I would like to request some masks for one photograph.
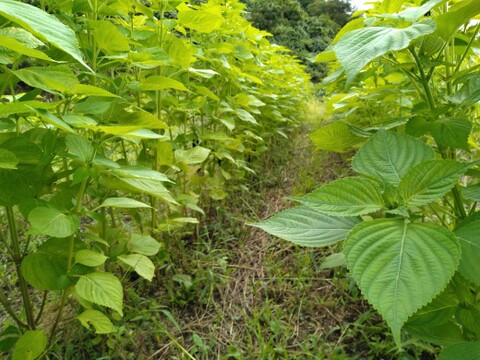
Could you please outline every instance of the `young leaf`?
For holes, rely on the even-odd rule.
[[[331,245],[345,239],[348,232],[361,221],[356,218],[349,218],[333,217],[319,213],[319,212],[307,206],[299,206],[281,212],[264,221],[251,224],[251,225],[259,228],[271,234],[299,245],[311,247],[322,247]]]
[[[175,151],[175,157],[178,162],[183,162],[189,165],[194,165],[203,163],[208,157],[211,151],[212,150],[199,146],[190,149],[184,150],[180,149]]]
[[[127,247],[130,252],[144,255],[149,256],[153,256],[157,254],[161,247],[160,243],[149,235],[144,235],[134,234],[127,243]]]
[[[401,181],[399,185],[399,195],[406,205],[411,206],[421,206],[432,202],[438,199],[450,190],[461,176],[466,172],[471,165],[450,160],[429,160],[421,163],[410,169]]]
[[[185,6],[180,8],[178,14],[178,22],[181,26],[200,32],[205,33],[209,33],[214,31],[220,28],[224,22],[224,19],[222,15],[222,8],[219,6],[212,6],[208,9],[202,8],[198,10],[191,9]]]
[[[477,212],[460,223],[454,231],[459,239],[462,250],[462,255],[459,267],[459,271],[464,277],[477,285],[480,285],[480,277],[479,279],[480,269],[480,213]]]
[[[122,255],[117,257],[117,259],[132,267],[135,272],[150,282],[154,276],[154,272],[155,268],[154,265],[150,259],[143,255],[137,254],[131,254],[129,255]]]
[[[337,180],[323,186],[309,194],[301,198],[295,198],[295,200],[317,211],[328,215],[344,217],[345,216],[357,216],[375,212],[383,208],[384,205],[378,183],[370,179],[359,177],[351,177]]]
[[[341,253],[335,253],[328,256],[323,260],[320,266],[320,269],[331,269],[333,268],[346,266],[346,262],[344,253],[340,252]]]
[[[382,180],[386,183],[397,186],[408,170],[422,161],[432,160],[436,157],[431,147],[427,145],[423,142],[407,135],[381,130],[376,133],[357,153],[353,159],[352,164],[352,169],[358,173],[377,178]]]
[[[189,91],[184,84],[177,80],[170,78],[162,76],[152,76],[140,83],[140,88],[145,91],[156,91],[170,89],[182,91]]]
[[[0,14],[10,20],[18,24],[27,30],[31,32],[36,36],[49,42],[56,47],[70,55],[86,68],[93,72],[83,59],[82,54],[78,46],[76,37],[74,32],[55,17],[33,6],[20,2],[12,0],[2,0],[0,3]]]
[[[410,316],[430,301],[445,288],[455,272],[460,258],[460,247],[454,234],[442,227],[431,224],[423,224],[407,223],[401,220],[393,219],[378,219],[357,225],[349,234],[346,240],[344,251],[346,257],[347,265],[358,285],[367,299],[379,312],[385,319],[392,330],[396,342],[400,345],[400,332],[403,325]]]
[[[32,227],[36,232],[53,237],[64,238],[73,235],[76,231],[78,227],[77,221],[71,216],[66,215],[56,209],[44,207],[38,207],[29,212],[28,219],[30,222]]]
[[[91,324],[94,328],[96,334],[106,334],[116,332],[117,328],[113,325],[108,317],[104,314],[98,311],[94,310],[87,310],[75,317],[80,321],[82,325],[88,329],[90,329]]]
[[[13,360],[33,360],[38,358],[45,350],[47,346],[47,337],[43,331],[39,330],[28,330],[17,340],[13,354]]]
[[[104,200],[104,201],[98,208],[104,207],[123,208],[151,208],[151,206],[144,203],[136,200],[134,199],[123,197],[116,197],[114,198],[108,198]]]
[[[108,257],[96,251],[85,249],[78,251],[75,255],[75,263],[84,265],[90,267],[95,267],[103,265],[108,258]]]
[[[344,152],[351,150],[352,147],[364,141],[364,138],[358,136],[353,133],[348,125],[341,121],[337,121],[333,123],[322,127],[310,135],[311,140],[317,145],[317,149],[329,151]]]
[[[368,27],[352,31],[346,34],[332,47],[347,76],[347,82],[351,82],[354,78],[369,62],[382,55],[388,52],[407,48],[412,41],[420,37],[435,32],[435,23],[431,18],[423,21],[404,28],[378,27]]]
[[[123,290],[121,282],[113,274],[105,272],[94,272],[81,276],[75,287],[76,293],[85,300],[99,305],[108,307],[123,315],[122,309],[123,305]]]

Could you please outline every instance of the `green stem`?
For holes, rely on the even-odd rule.
[[[423,86],[425,93],[429,106],[432,110],[436,109],[436,107],[435,102],[428,83],[429,82],[427,77],[424,71],[421,63],[419,58],[417,54],[413,48],[408,49],[412,55],[413,56],[418,68],[420,76],[422,86]]]
[[[453,72],[453,74],[456,74],[460,68],[470,49],[476,37],[476,36],[480,29],[480,23],[478,23],[474,31],[474,33],[469,42],[456,67]]]
[[[11,247],[13,251],[15,268],[18,278],[20,290],[23,302],[28,325],[30,329],[35,329],[36,325],[31,302],[27,285],[25,280],[20,270],[20,265],[22,258],[19,241],[13,209],[11,206],[7,206],[6,211],[7,217],[11,240]]]

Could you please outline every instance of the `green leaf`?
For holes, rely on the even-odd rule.
[[[377,182],[366,178],[358,177],[351,177],[337,180],[323,186],[309,194],[301,198],[294,199],[308,206],[317,211],[328,215],[337,216],[355,216],[362,215],[378,211],[384,206],[379,186]]]
[[[152,256],[157,254],[161,247],[160,243],[149,235],[144,235],[134,234],[127,243],[127,247],[130,252],[136,253],[148,256]]]
[[[431,18],[404,28],[376,27],[368,27],[351,31],[343,36],[332,48],[335,52],[338,59],[344,69],[347,76],[347,82],[351,82],[358,73],[372,60],[391,51],[401,50],[407,48],[412,41],[420,37],[435,32],[435,23]]]
[[[78,84],[78,80],[69,67],[62,65],[57,66],[41,67],[29,67],[14,71],[13,74],[24,82],[32,87],[39,88],[48,92],[53,93],[59,92],[64,93],[70,92],[74,86]]]
[[[143,255],[137,254],[131,254],[129,255],[122,255],[117,257],[117,259],[132,267],[136,273],[149,281],[153,280],[154,274],[155,269],[154,265],[150,259]]]
[[[306,206],[301,206],[283,211],[264,221],[251,224],[251,225],[259,228],[271,234],[299,245],[311,247],[322,247],[331,245],[345,239],[348,232],[361,221],[356,218],[347,218],[333,217],[319,213],[318,211]]]
[[[354,146],[364,141],[364,138],[358,136],[353,133],[348,125],[341,121],[337,121],[333,123],[322,127],[314,132],[310,137],[312,141],[317,145],[317,149],[329,151],[342,152],[350,151]]]
[[[29,254],[22,260],[21,269],[22,274],[28,283],[29,283],[35,288],[41,290],[62,290],[70,285],[67,275],[67,259],[66,257],[38,251],[37,252]],[[67,242],[69,240],[63,240]]]
[[[19,161],[18,160],[14,153],[5,149],[0,149],[0,168],[5,169],[16,169]]]
[[[140,89],[144,91],[156,91],[170,89],[182,91],[189,91],[184,84],[177,80],[170,78],[162,76],[152,76],[140,83]]]
[[[117,187],[131,191],[139,193],[145,193],[164,200],[167,202],[174,204],[178,204],[177,203],[170,193],[160,181],[156,180],[147,179],[129,178],[119,178],[111,180],[112,186]]]
[[[48,61],[53,61],[51,58],[42,52],[31,48],[26,46],[21,42],[13,38],[5,36],[0,35],[0,46],[14,51],[19,54]]]
[[[189,165],[195,165],[203,163],[208,157],[211,151],[212,150],[199,146],[189,149],[185,150],[181,149],[175,151],[175,157],[178,162],[183,162]]]
[[[95,333],[100,334],[106,334],[116,332],[117,328],[113,325],[108,317],[104,314],[98,311],[94,310],[87,310],[75,317],[80,321],[82,325],[88,329],[90,329],[90,324],[95,328]]]
[[[94,147],[90,143],[89,141],[78,135],[71,134],[66,137],[65,142],[69,152],[79,158],[84,163],[91,161],[94,155],[95,151]]]
[[[44,207],[38,207],[29,212],[28,218],[34,230],[38,233],[54,237],[63,238],[73,235],[76,231],[78,227],[78,221],[71,216],[66,215],[56,209]]]
[[[467,199],[471,201],[478,202],[480,201],[480,183],[478,183],[476,184],[470,185],[466,187],[463,191],[463,195],[465,199]]]
[[[459,28],[463,25],[467,23],[477,15],[480,14],[480,2],[477,0],[463,0],[451,6],[448,11],[438,16],[435,20],[437,24],[437,31],[440,36],[447,42],[453,34],[454,35]]]
[[[428,204],[438,199],[450,190],[461,176],[466,172],[471,165],[450,160],[429,160],[418,164],[409,170],[400,183],[399,188],[399,195],[408,206],[420,206]]]
[[[346,240],[344,252],[346,256],[347,265],[363,294],[385,319],[392,330],[396,343],[400,344],[400,332],[403,325],[410,316],[430,301],[445,288],[455,272],[460,258],[460,247],[454,234],[442,227],[432,224],[422,224],[409,223],[395,219],[378,219],[357,225],[349,234]]]
[[[463,342],[449,346],[443,350],[438,358],[438,360],[480,360],[480,341],[472,341],[470,342]]]
[[[222,7],[218,6],[212,6],[208,8],[204,8],[197,10],[191,9],[185,6],[179,9],[178,16],[178,22],[181,26],[200,32],[205,33],[209,33],[219,29],[223,25],[224,21],[222,14]]]
[[[477,212],[461,222],[454,231],[459,239],[462,250],[462,255],[459,267],[459,272],[467,279],[477,285],[480,285],[480,277],[479,279],[480,269],[480,213]]]
[[[381,130],[374,135],[357,153],[353,159],[352,164],[352,169],[356,172],[383,180],[385,183],[397,186],[409,169],[425,160],[434,160],[435,154],[431,147],[421,141],[407,135]]]
[[[80,277],[75,287],[76,293],[83,299],[96,304],[110,308],[114,310],[123,316],[122,308],[123,306],[123,290],[121,282],[113,274],[105,272],[94,272]]]
[[[78,251],[75,255],[75,263],[84,265],[90,267],[95,267],[103,265],[108,258],[108,257],[96,251],[85,249]]]
[[[468,138],[472,128],[472,124],[467,118],[441,118],[429,123],[430,127],[429,126],[430,131],[438,145],[445,148],[446,147],[462,149],[469,151]]]
[[[55,127],[70,133],[75,133],[75,131],[66,123],[62,120],[51,113],[45,110],[41,109],[32,109],[33,111],[39,115],[41,119],[54,126]]]
[[[134,166],[124,166],[118,169],[113,169],[113,173],[124,178],[133,178],[149,180],[154,180],[162,182],[172,182],[166,175],[157,171],[141,166],[138,165]]]
[[[335,253],[326,257],[322,262],[320,266],[320,269],[324,270],[325,269],[331,269],[333,268],[346,266],[346,262],[344,253]]]
[[[114,198],[108,198],[104,200],[104,201],[98,208],[104,207],[121,208],[151,208],[151,206],[144,203],[136,200],[134,199],[123,197],[116,197]]]
[[[242,109],[239,109],[235,111],[235,114],[243,121],[254,124],[258,124],[257,120],[255,118],[252,114],[247,111]]]
[[[20,337],[16,343],[15,348],[13,354],[13,360],[33,360],[39,358],[43,353],[46,349],[47,345],[47,337],[43,331],[39,330],[28,330]]]
[[[112,22],[104,20],[96,20],[94,21],[90,21],[89,25],[92,29],[92,34],[96,43],[97,43],[98,47],[104,51],[108,54],[113,52],[128,52],[130,49],[128,38],[123,35]]]
[[[86,68],[93,72],[83,59],[82,54],[78,46],[76,37],[74,31],[66,26],[55,17],[33,6],[20,2],[12,0],[2,0],[0,3],[0,14],[10,20],[18,24],[39,38],[47,41],[59,49],[67,53],[75,59]]]
[[[465,340],[461,329],[458,324],[453,321],[449,321],[438,325],[431,326],[429,325],[420,325],[412,326],[406,325],[405,329],[408,333],[421,340],[435,344],[443,346],[447,346],[463,342]]]

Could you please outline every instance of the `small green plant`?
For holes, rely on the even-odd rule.
[[[352,170],[358,175],[341,179],[325,185],[305,196],[293,199],[303,204],[254,225],[270,233],[303,246],[323,247],[343,242],[343,250],[328,259],[331,264],[346,265],[364,296],[387,322],[399,347],[414,338],[444,346],[440,359],[474,359],[480,351],[479,312],[480,217],[477,208],[479,197],[478,174],[478,123],[480,92],[478,69],[479,25],[469,23],[480,11],[480,3],[476,1],[458,1],[433,0],[423,2],[389,1],[377,2],[372,10],[346,25],[328,49],[316,58],[320,61],[336,61],[336,70],[326,81],[327,90],[336,91],[327,102],[326,108],[334,122],[316,131],[311,137],[319,148],[343,152],[361,146],[352,161]]]

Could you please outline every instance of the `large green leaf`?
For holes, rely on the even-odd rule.
[[[438,199],[450,190],[461,176],[466,172],[471,165],[450,160],[429,160],[418,164],[409,170],[400,183],[399,188],[399,194],[404,203],[410,206],[421,206],[432,202]]]
[[[10,151],[3,149],[0,148],[0,168],[3,169],[16,169],[19,161],[15,155],[15,154]]]
[[[407,135],[381,130],[370,139],[357,153],[352,162],[352,169],[359,173],[381,179],[385,182],[394,185],[398,185],[400,181],[410,168],[425,160],[432,160],[436,157],[431,147],[421,141]]]
[[[324,247],[338,242],[345,239],[348,232],[361,221],[356,218],[351,218],[333,217],[319,213],[318,211],[306,206],[301,206],[283,211],[264,221],[252,224],[251,225],[259,228],[271,234],[299,245],[313,247]]]
[[[156,91],[170,89],[182,91],[189,91],[183,83],[177,80],[170,78],[162,76],[152,76],[140,83],[140,88],[145,91]]]
[[[113,23],[105,20],[93,20],[88,23],[92,30],[92,34],[96,43],[97,43],[98,47],[108,54],[114,52],[128,52],[130,48],[128,40],[116,27]]]
[[[309,194],[303,197],[294,199],[324,214],[335,216],[356,216],[375,212],[383,208],[384,205],[380,190],[379,184],[372,180],[360,177],[351,177],[337,180],[323,186]]]
[[[65,141],[68,151],[77,157],[83,162],[87,162],[91,161],[93,157],[95,152],[95,148],[91,144],[91,143],[84,138],[78,135],[71,134],[66,137]]]
[[[75,263],[84,265],[90,267],[95,267],[103,265],[108,258],[108,257],[102,254],[97,251],[86,249],[82,249],[75,254]]]
[[[17,340],[13,354],[13,360],[33,360],[38,358],[45,350],[47,346],[47,337],[43,331],[39,330],[28,330]]]
[[[355,76],[371,61],[380,56],[390,51],[394,51],[407,48],[412,41],[420,37],[435,32],[435,22],[431,19],[426,20],[403,28],[377,27],[368,27],[352,31],[343,36],[332,48],[345,71],[348,82],[352,81]]]
[[[153,280],[155,267],[151,260],[147,257],[143,255],[137,254],[130,254],[128,255],[122,255],[117,257],[117,259],[126,264],[130,266],[136,273],[144,278],[149,281]]]
[[[29,254],[22,260],[21,267],[22,274],[27,281],[35,288],[41,290],[60,290],[66,288],[70,284],[67,275],[67,258],[62,256],[50,254],[45,252],[37,251],[37,252]],[[68,244],[68,240],[63,240]]]
[[[70,215],[66,215],[56,209],[44,207],[38,207],[29,212],[28,218],[34,231],[38,233],[54,237],[63,238],[73,235],[76,231],[79,225],[77,219]]]
[[[108,307],[123,315],[122,309],[123,305],[123,290],[121,282],[113,274],[105,272],[94,272],[81,276],[75,287],[76,293],[83,299],[96,304]]]
[[[117,197],[113,198],[108,198],[104,200],[104,201],[99,207],[103,207],[124,208],[151,208],[151,206],[137,200],[129,198],[123,197]]]
[[[158,253],[162,245],[156,240],[152,236],[146,235],[134,234],[127,243],[127,247],[130,252],[136,253],[148,256],[152,256]]]
[[[364,141],[364,138],[358,136],[353,133],[348,125],[341,121],[337,121],[333,123],[322,127],[310,135],[311,139],[316,145],[318,149],[323,150],[339,152],[345,152],[351,150],[356,145]]]
[[[205,33],[209,33],[214,31],[220,28],[224,22],[224,19],[222,15],[222,7],[218,6],[211,6],[208,8],[203,7],[197,10],[191,9],[186,6],[181,6],[183,7],[179,7],[178,17],[178,21],[181,26],[200,32]]]
[[[94,327],[96,334],[104,334],[111,333],[117,331],[117,328],[113,325],[108,317],[104,314],[98,311],[94,310],[87,310],[80,314],[76,318],[80,321],[82,325],[88,329],[90,329],[90,324]]]
[[[13,72],[15,76],[16,76],[24,82],[32,87],[39,88],[48,92],[62,92],[62,93],[71,91],[79,82],[75,75],[72,72],[69,67],[62,65],[57,66],[41,67],[40,66],[24,68]]]
[[[80,50],[78,46],[76,36],[73,30],[66,26],[55,17],[45,12],[38,8],[18,1],[10,0],[2,0],[0,3],[0,15],[18,24],[39,38],[47,41],[56,47],[70,55],[89,70],[93,72],[84,61]]]
[[[348,267],[364,295],[385,319],[392,330],[396,342],[400,344],[400,332],[403,325],[410,316],[430,301],[445,288],[455,272],[460,258],[460,247],[455,235],[446,229],[433,224],[423,224],[409,223],[396,219],[378,219],[357,225],[347,237],[344,250]]]
[[[439,325],[422,325],[410,326],[407,324],[404,329],[411,335],[421,340],[435,344],[443,346],[449,346],[455,344],[461,343],[465,340],[460,327],[458,324],[451,320],[451,321],[446,322]]]
[[[181,149],[175,151],[175,159],[179,162],[183,162],[189,165],[195,165],[203,163],[208,157],[211,151],[212,150],[199,146],[189,149],[185,150]]]
[[[439,356],[438,360],[480,360],[480,341],[473,341],[469,342],[462,342],[448,347],[443,350]]]
[[[139,193],[145,193],[156,197],[164,200],[170,203],[177,204],[177,203],[170,193],[160,181],[156,180],[147,179],[127,178],[117,178],[110,181],[111,185],[118,188]]]
[[[124,178],[132,178],[150,180],[154,180],[162,182],[173,182],[165,175],[157,171],[150,169],[146,167],[140,166],[124,166],[120,168],[112,170],[115,174]]]
[[[480,235],[480,213],[477,212],[460,223],[454,231],[458,238],[459,238],[462,250],[462,255],[459,267],[459,272],[467,279],[480,286]]]
[[[38,50],[33,49],[25,45],[21,42],[13,38],[5,36],[0,35],[0,46],[14,51],[22,55],[49,61],[53,61],[49,56]]]
[[[472,124],[467,118],[441,118],[429,123],[428,122],[430,131],[438,145],[442,147],[448,147],[469,150],[468,138],[472,128]]]
[[[480,2],[477,0],[463,0],[450,7],[448,11],[440,15],[435,19],[437,24],[437,31],[440,36],[445,40],[449,40],[452,35],[463,25],[467,23],[477,15],[480,14]]]

